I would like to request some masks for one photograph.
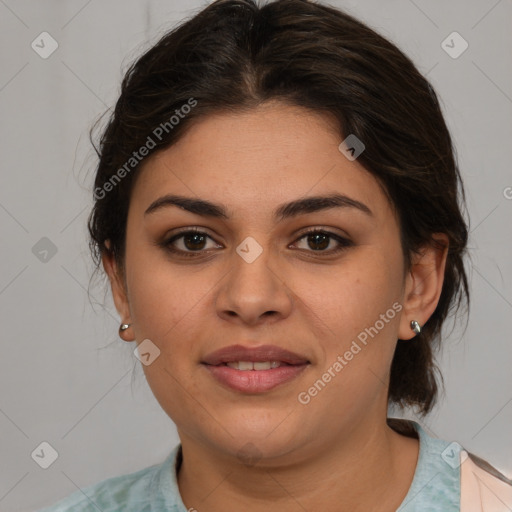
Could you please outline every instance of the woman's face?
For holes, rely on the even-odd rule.
[[[302,457],[334,445],[359,427],[385,421],[389,370],[397,339],[413,338],[403,307],[413,284],[404,270],[397,220],[378,182],[355,160],[351,162],[338,148],[341,142],[329,120],[313,112],[272,102],[247,113],[213,115],[197,122],[179,142],[148,160],[134,188],[128,215],[125,262],[126,293],[114,284],[114,296],[123,321],[131,322],[133,334],[142,351],[146,378],[158,402],[176,424],[182,441],[192,440],[206,448],[235,456],[251,451],[254,458]],[[225,211],[224,215],[200,214],[165,202],[147,210],[167,194],[206,201]],[[334,194],[343,195],[366,206],[360,208],[349,205],[325,208],[326,203],[311,202],[311,209],[283,205]],[[225,353],[216,358],[214,352],[236,345],[249,349],[248,353]],[[238,369],[229,359],[256,363],[257,369]],[[280,348],[297,355],[294,362],[278,352]],[[274,351],[250,352],[263,345],[274,345]],[[193,229],[202,233],[176,236]],[[314,229],[322,233],[307,236]]]

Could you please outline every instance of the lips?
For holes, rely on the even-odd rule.
[[[217,366],[229,363],[244,361],[256,363],[258,362],[275,361],[290,365],[298,365],[309,364],[309,359],[297,354],[273,345],[263,345],[258,347],[252,348],[245,347],[241,345],[233,345],[213,352],[209,354],[203,359],[202,363],[213,366]]]
[[[241,345],[233,345],[213,352],[204,358],[202,365],[215,380],[224,387],[239,393],[250,394],[259,394],[267,392],[296,378],[308,367],[310,361],[305,357],[273,345],[268,345],[252,348],[245,347]]]

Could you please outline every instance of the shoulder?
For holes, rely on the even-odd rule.
[[[460,471],[461,477],[461,512],[509,512],[512,508],[512,480],[502,474],[486,461],[475,455],[462,450]]]
[[[393,419],[389,423],[391,427],[404,435],[412,435],[414,429],[421,441],[417,466],[410,489],[399,510],[405,512],[420,510],[436,510],[464,512],[512,512],[512,481],[483,459],[465,450],[463,446],[454,441],[450,442],[430,435],[417,422]]]
[[[150,504],[151,488],[158,473],[163,464],[156,464],[132,473],[112,477],[78,490],[51,506],[39,510],[36,512],[99,512],[117,512],[121,510],[128,512],[143,512],[150,510]]]

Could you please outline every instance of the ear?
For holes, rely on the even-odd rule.
[[[118,268],[114,255],[111,251],[102,253],[102,263],[105,271],[108,276],[110,282],[112,294],[115,306],[121,318],[121,323],[132,324],[128,298],[125,283],[122,274]],[[130,328],[124,331],[120,331],[119,335],[126,341],[132,341],[134,340],[129,338],[133,330]],[[108,239],[105,244],[109,250],[110,247],[110,242]]]
[[[403,309],[401,317],[398,338],[402,340],[408,340],[417,335],[410,327],[410,322],[415,319],[423,327],[437,307],[442,290],[449,244],[449,237],[443,233],[435,233],[431,237],[443,244],[443,248],[430,244],[421,248],[419,254],[414,253],[412,257],[411,268],[406,278],[403,302]]]

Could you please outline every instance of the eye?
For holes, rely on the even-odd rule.
[[[207,233],[196,229],[189,228],[174,235],[158,244],[169,252],[187,257],[197,257],[209,249],[223,247],[215,243],[213,247],[207,247],[208,240],[214,241]],[[325,254],[336,254],[344,250],[353,245],[351,241],[334,233],[321,229],[314,229],[305,232],[298,238],[295,244],[304,239],[309,249],[299,248],[308,252],[313,252]],[[337,244],[334,248],[328,249],[333,240]]]
[[[319,229],[313,229],[302,234],[298,241],[305,239],[308,247],[312,249],[310,252],[319,252],[329,254],[335,254],[344,250],[353,245],[353,242],[341,236],[331,232]],[[330,246],[333,239],[338,245],[328,250],[324,250]]]
[[[197,254],[209,248],[204,246],[208,239],[213,240],[208,234],[196,229],[188,229],[186,230],[174,235],[160,244],[166,249],[173,253],[177,253],[189,257],[193,257]],[[181,247],[177,247],[176,245],[181,245]],[[216,245],[217,248],[221,246]]]

